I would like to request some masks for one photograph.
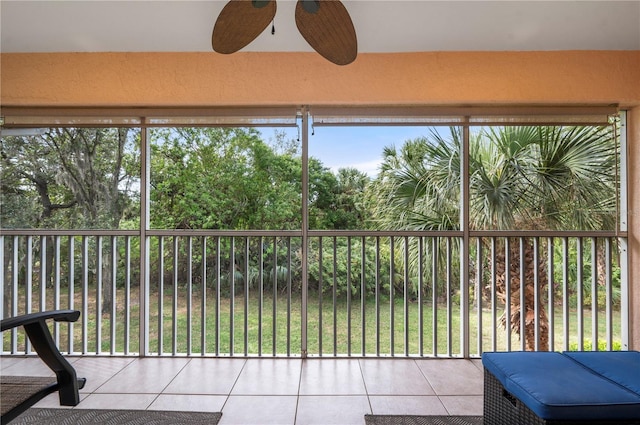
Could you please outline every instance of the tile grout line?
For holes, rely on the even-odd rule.
[[[248,360],[249,359],[245,358],[242,367],[238,373],[238,374],[231,387],[229,390],[229,392],[226,396],[226,398],[220,410],[223,411],[229,400],[232,392],[239,380],[239,379],[247,364]]]
[[[439,397],[439,395],[434,387],[423,369],[421,368],[416,359],[412,359],[418,369],[420,373],[424,378],[427,383],[433,392],[433,394]]]
[[[101,384],[89,392],[82,392],[79,394],[86,394],[86,396],[80,399],[80,403],[76,406],[73,407],[73,409],[79,408],[80,404],[85,401],[90,397],[99,395],[98,390],[104,386],[121,373],[126,369],[140,359],[138,358],[132,358],[125,366],[121,368],[111,375]],[[100,357],[93,357],[94,359]]]
[[[440,408],[449,415],[458,414],[458,407],[457,402],[448,405],[443,402],[447,399],[447,403],[451,403],[456,400],[450,400],[451,396],[469,396],[468,401],[482,394],[481,390],[472,394],[460,394],[444,391],[440,393],[436,392],[428,378],[430,367],[424,368],[418,365],[423,360],[415,359],[410,360],[418,369],[419,374],[423,377],[431,388],[435,399],[440,403]],[[304,412],[301,403],[303,395],[302,392],[302,378],[308,374],[309,370],[309,363],[302,359],[287,359],[293,363],[299,365],[298,386],[295,393],[289,393],[296,396],[293,420],[285,423],[302,424]],[[364,391],[363,395],[367,396],[367,403],[369,410],[364,413],[374,414],[372,397],[377,394],[371,394],[368,385],[373,382],[367,382],[364,370],[368,359],[353,359],[358,361],[359,371],[360,373],[353,376],[354,383],[361,378]],[[224,397],[220,411],[227,407],[232,393],[239,382],[242,373],[246,371],[248,366],[248,359],[244,359],[242,363],[238,364],[239,368],[234,378],[232,374],[232,384],[229,390],[224,392],[218,393]],[[147,393],[151,396],[151,401],[145,407],[139,406],[144,410],[149,410],[153,404],[158,400],[160,395],[164,394],[168,387],[172,383],[176,382],[177,378],[190,364],[193,360],[189,360],[171,377],[168,384],[158,393]],[[125,370],[133,366],[140,359],[135,359],[122,366],[118,366],[118,368],[108,374],[105,383],[111,381]],[[478,362],[470,361],[474,367],[470,368],[474,376],[480,368]],[[349,390],[348,394],[333,394],[347,397],[358,395]],[[94,393],[90,392],[83,395],[83,399]],[[462,400],[462,404],[467,404],[467,400]],[[392,364],[385,363],[385,367]],[[377,413],[384,414],[384,410]],[[102,387],[103,383],[98,388]]]
[[[358,363],[362,379],[366,397],[367,397],[367,402],[369,406],[369,410],[371,414],[373,414],[373,410],[371,400],[369,393],[364,375],[364,374],[361,361],[363,359],[358,359]]]
[[[191,363],[192,359],[193,358],[188,358],[188,360],[180,370],[178,370],[171,380],[167,383],[163,389],[161,389],[159,393],[155,394],[155,396],[151,402],[147,407],[145,410],[149,410],[149,407],[151,407],[155,401],[159,399],[160,395],[170,386],[172,382],[174,382],[178,375]]]
[[[293,425],[296,425],[297,421],[298,412],[300,401],[300,396],[301,396],[300,392],[301,390],[302,376],[304,369],[306,361],[306,359],[301,359],[300,375],[299,376],[298,387],[296,401],[296,405],[294,415]]]
[[[121,368],[107,379],[100,385],[88,394],[96,394],[100,388],[101,388],[111,381],[114,378],[139,360],[139,358],[133,358],[132,360],[128,362],[125,366]],[[97,358],[99,357],[94,357]]]
[[[413,359],[413,361],[420,372],[428,384],[441,405],[448,415],[450,415],[449,409],[447,409],[447,408],[440,397],[440,394],[438,393],[429,379],[425,371],[421,368],[416,359]]]

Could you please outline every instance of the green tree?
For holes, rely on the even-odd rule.
[[[0,206],[2,227],[7,228],[57,227],[64,223],[53,215],[55,211],[72,208],[76,203],[71,191],[63,186],[56,185],[56,177],[59,167],[54,150],[39,137],[33,136],[23,137],[3,137],[2,142],[2,166],[0,170],[1,197],[2,201]]]
[[[461,133],[458,128],[451,128],[450,138],[446,138],[438,132],[432,131],[429,136],[405,142],[399,150],[393,146],[384,148],[381,170],[372,188],[373,206],[373,216],[377,227],[383,229],[427,230],[446,230],[459,229],[460,169],[460,159]]]
[[[247,229],[288,230],[301,228],[302,159],[299,150],[299,142],[284,139],[284,134],[276,132],[275,140],[265,142],[258,130],[242,128],[158,128],[150,131],[151,145],[151,224],[153,228],[180,229],[221,229],[238,230]],[[338,229],[361,228],[364,215],[360,199],[369,178],[365,175],[353,169],[340,170],[337,175],[315,158],[309,158],[309,226],[315,229]],[[245,258],[240,254],[235,256],[235,264],[226,263],[222,266],[230,275],[240,268]],[[180,255],[179,276],[185,278],[187,270],[186,255]],[[299,246],[291,246],[295,262],[301,262]],[[301,279],[295,270],[288,270],[297,280]],[[223,251],[228,252],[229,247],[224,246]]]
[[[168,129],[156,129],[151,132],[152,148],[151,180],[152,226],[157,228],[200,229],[283,229],[299,227],[300,218],[299,195],[299,171],[296,166],[297,159],[288,154],[276,155],[271,148],[261,140],[257,131],[253,129],[231,128],[172,128]]]
[[[254,129],[238,128],[159,128],[151,131],[151,227],[166,229],[205,229],[246,230],[251,229],[284,230],[300,228],[301,218],[300,185],[300,159],[295,156],[295,151],[291,150],[278,154],[260,138],[260,133]],[[225,271],[224,276],[235,276],[246,260],[239,250],[232,263],[230,254],[221,258],[226,258],[220,266]],[[195,253],[195,258],[187,258],[187,254],[179,255],[178,277],[183,283],[186,279],[189,262],[197,263],[204,260],[201,255]],[[223,253],[231,253],[231,238],[221,238]],[[201,266],[195,266],[196,274],[201,273]],[[256,252],[262,248],[256,245],[251,252]],[[228,286],[229,278],[222,283]]]
[[[136,186],[139,182],[139,132],[126,128],[50,128],[43,136],[9,137],[2,139],[3,179],[2,196],[3,200],[2,217],[2,227],[86,228],[119,228],[121,220],[139,208]],[[104,271],[103,312],[111,309],[111,258],[107,249],[102,260]],[[53,278],[53,241],[50,237],[47,241],[46,277],[45,281],[51,282]],[[25,202],[31,206],[26,211],[11,217]]]
[[[471,229],[568,229],[593,230],[614,228],[616,210],[616,144],[611,126],[599,127],[491,127],[471,134],[469,159],[470,188],[469,199]],[[460,148],[461,131],[453,128],[448,139],[434,130],[428,137],[406,142],[399,152],[394,148],[385,149],[382,171],[378,179],[374,196],[379,201],[374,213],[378,225],[387,228],[419,230],[459,229]],[[533,350],[535,321],[531,319],[535,308],[533,292],[533,243],[528,239],[525,244],[525,306],[519,304],[520,273],[519,268],[519,245],[514,243],[510,252],[511,271],[504,270],[504,254],[495,259],[499,269],[502,264],[499,292],[505,302],[511,303],[510,326],[525,339],[527,348]],[[539,305],[542,349],[547,347],[547,323],[544,306]],[[506,300],[505,281],[511,281],[513,298]],[[524,330],[520,329],[521,306],[526,317]]]
[[[542,127],[494,127],[482,130],[473,140],[471,147],[471,183],[470,204],[473,229],[536,229],[595,230],[612,229],[615,224],[616,198],[616,146],[611,126],[601,127],[575,127],[546,126]]]
[[[354,168],[339,168],[337,175],[337,194],[335,227],[342,229],[360,229],[365,227],[365,218],[367,215],[365,211],[364,197],[370,178],[364,173]]]
[[[330,169],[326,167],[316,158],[309,158],[309,221],[311,229],[327,229],[336,230],[359,229],[364,227],[365,218],[363,199],[366,187],[369,182],[367,175],[353,168],[341,168],[335,175]]]

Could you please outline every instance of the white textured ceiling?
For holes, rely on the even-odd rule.
[[[357,32],[359,52],[465,51],[500,50],[640,50],[640,0],[634,1],[464,1],[344,0]],[[211,51],[211,33],[216,17],[226,2],[221,0],[125,1],[78,0],[1,0],[0,5],[1,52],[11,52],[190,51]],[[295,0],[278,0],[274,36],[270,27],[247,47],[244,51],[312,51],[298,32],[294,19]]]

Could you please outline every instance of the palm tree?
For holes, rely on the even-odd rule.
[[[383,161],[376,182],[372,185],[374,202],[374,219],[378,228],[391,229],[432,230],[446,230],[459,229],[460,169],[460,150],[462,134],[458,128],[450,128],[450,138],[446,138],[433,129],[429,136],[407,141],[399,150],[392,146],[383,149]]]
[[[611,126],[599,127],[532,126],[528,127],[491,127],[471,133],[469,159],[469,184],[470,228],[476,230],[540,229],[555,230],[593,230],[614,228],[616,213],[616,145]],[[376,187],[377,208],[374,215],[380,228],[423,230],[459,229],[461,129],[452,127],[449,138],[434,130],[426,137],[406,142],[399,151],[393,147],[386,148]],[[539,318],[535,317],[534,275],[538,272],[540,289],[547,285],[545,261],[534,263],[534,242],[525,238],[522,251],[519,243],[511,243],[508,254],[502,248],[496,259],[498,274],[498,296],[506,303],[510,303],[511,317],[503,317],[504,326],[509,321],[511,328],[525,340],[527,349],[534,350],[536,321],[540,331],[539,349],[548,350],[548,321],[543,304],[538,305]],[[524,255],[525,303],[520,306],[520,255]],[[520,329],[521,314],[525,315],[525,330]],[[510,285],[511,299],[507,299],[507,281]],[[510,271],[505,267],[509,255]]]

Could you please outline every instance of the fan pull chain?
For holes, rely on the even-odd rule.
[[[275,33],[275,26],[274,21],[272,21],[272,25],[271,34],[274,35]]]

